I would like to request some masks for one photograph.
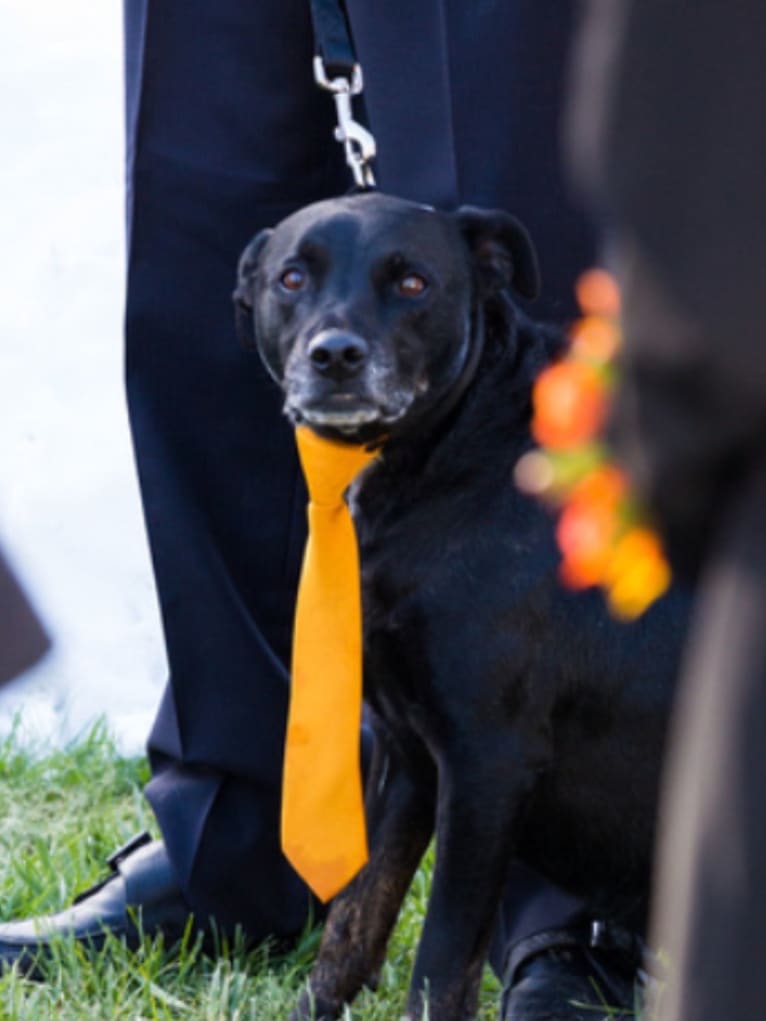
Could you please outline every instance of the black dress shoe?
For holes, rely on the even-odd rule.
[[[71,907],[53,915],[0,924],[0,966],[16,965],[26,975],[36,978],[40,961],[50,954],[52,940],[67,936],[97,949],[103,946],[108,932],[123,939],[130,948],[137,948],[142,933],[153,935],[162,932],[170,943],[182,937],[190,917],[190,910],[183,898],[162,841],[152,841],[148,833],[142,833],[107,859],[112,872],[104,881],[80,895]]]
[[[512,948],[506,970],[501,1017],[505,1021],[640,1021],[640,1012],[647,976],[644,970],[645,947],[639,938],[618,927],[600,921],[588,926],[575,926],[538,933],[521,941]]]

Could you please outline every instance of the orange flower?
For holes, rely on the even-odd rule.
[[[563,556],[560,572],[561,579],[572,588],[583,588],[601,583],[605,575],[611,553],[611,545],[617,525],[614,508],[602,503],[586,500],[580,500],[568,504],[564,509],[559,520],[556,533],[558,543]]]
[[[625,474],[617,467],[608,463],[602,463],[577,482],[569,493],[568,498],[575,502],[583,502],[600,505],[606,508],[614,509],[627,492],[628,484]]]
[[[658,537],[648,529],[636,527],[627,532],[620,540],[610,557],[604,580],[610,607],[617,616],[628,619],[633,619],[639,616],[666,591],[670,583],[671,573],[662,551]]]
[[[603,383],[596,369],[587,364],[570,361],[563,361],[549,367],[541,373],[536,382],[533,394],[534,414],[532,426],[532,434],[540,444],[555,450],[571,449],[593,437],[601,426],[605,417],[607,401]]]
[[[601,364],[609,362],[615,355],[620,345],[620,333],[614,320],[597,315],[588,315],[573,324],[569,332],[573,352],[578,356],[595,361]]]
[[[579,306],[586,315],[600,315],[616,317],[620,310],[620,296],[618,287],[613,277],[606,270],[594,268],[581,274],[576,284],[575,290]]]
[[[522,490],[545,498],[561,510],[556,533],[562,556],[560,575],[564,583],[576,589],[599,585],[604,589],[613,614],[628,619],[638,616],[665,591],[670,583],[670,572],[658,538],[649,528],[632,524],[641,520],[641,509],[630,496],[628,478],[611,460],[598,434],[604,422],[612,392],[613,361],[620,344],[619,317],[620,293],[613,278],[603,270],[592,270],[582,275],[577,285],[577,298],[584,314],[570,329],[571,346],[566,358],[542,372],[534,388],[532,433],[542,449],[528,452],[516,467],[516,480]]]

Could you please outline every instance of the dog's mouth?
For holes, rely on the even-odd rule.
[[[338,394],[320,405],[303,407],[300,412],[306,423],[349,430],[378,421],[381,417],[381,409],[370,402],[362,401],[350,394]]]
[[[288,400],[285,411],[294,424],[305,424],[311,427],[335,430],[344,435],[351,435],[363,428],[374,426],[384,430],[403,417],[409,406],[410,400],[382,403],[351,393],[339,393],[325,396],[321,401],[304,401]]]

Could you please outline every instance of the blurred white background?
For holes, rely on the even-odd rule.
[[[165,676],[165,664],[127,425],[122,376],[122,332],[124,263],[121,3],[85,0],[2,0],[0,7],[0,223],[3,229],[0,262],[0,541],[40,611],[56,644],[46,661],[0,695],[0,733],[6,730],[18,710],[29,737],[61,744],[98,715],[106,714],[125,751],[141,750]]]

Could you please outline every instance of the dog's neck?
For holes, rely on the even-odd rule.
[[[481,338],[468,352],[456,383],[444,397],[398,433],[392,432],[382,446],[382,457],[365,470],[351,488],[353,504],[364,503],[369,514],[376,516],[381,494],[393,487],[400,491],[401,501],[407,504],[423,486],[432,487],[434,478],[440,480],[439,486],[461,485],[468,456],[472,472],[503,478],[530,443],[529,432],[532,384],[539,371],[557,356],[564,343],[563,331],[530,321],[502,295],[479,309]],[[500,428],[508,443],[498,445],[493,437]],[[491,460],[484,455],[490,447],[496,452]]]

